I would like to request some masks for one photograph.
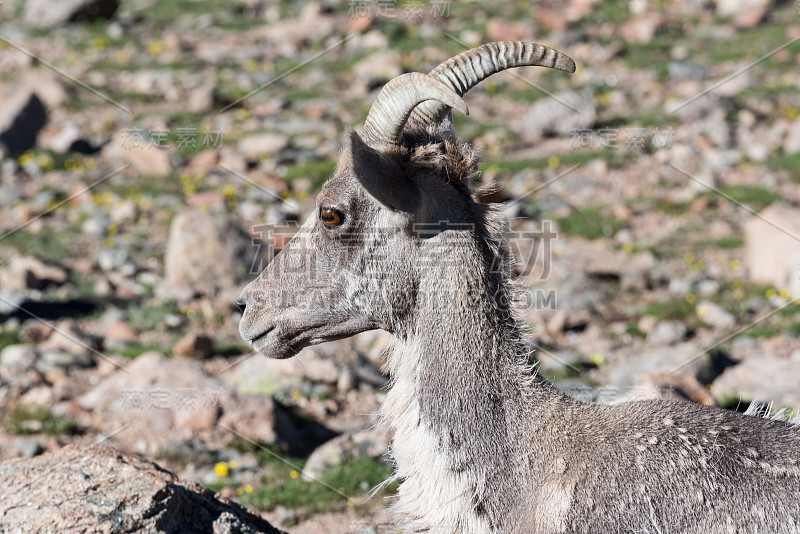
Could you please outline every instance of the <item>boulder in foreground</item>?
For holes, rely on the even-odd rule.
[[[218,534],[283,533],[263,519],[233,502],[219,496],[195,482],[179,480],[174,474],[143,458],[103,446],[70,446],[29,460],[15,459],[0,463],[0,531],[52,533],[61,532],[140,532],[154,533],[205,532]]]

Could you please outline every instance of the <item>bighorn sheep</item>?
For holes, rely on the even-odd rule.
[[[494,208],[474,201],[467,182],[478,166],[472,151],[457,144],[449,109],[468,112],[460,97],[484,78],[507,68],[536,65],[574,72],[575,64],[568,56],[535,43],[497,42],[464,52],[426,74],[408,73],[391,80],[376,96],[361,135],[347,128],[338,167],[317,195],[316,209],[297,234],[240,296],[240,333],[258,351],[272,358],[288,358],[307,346],[379,328],[392,333],[393,343],[387,365],[393,382],[381,412],[394,431],[393,455],[400,484],[396,513],[403,532],[504,533],[800,533],[800,427],[786,422],[678,401],[654,400],[607,406],[578,402],[554,388],[529,365],[522,324],[514,315],[509,250],[496,233],[499,218]]]

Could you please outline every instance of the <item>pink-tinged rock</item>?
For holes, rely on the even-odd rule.
[[[59,267],[46,264],[34,257],[16,256],[9,261],[8,265],[0,269],[0,286],[6,290],[23,291],[30,289],[43,289],[51,285],[59,285],[65,282],[67,278],[67,274],[65,270]]]
[[[563,31],[567,27],[569,23],[563,10],[550,8],[540,8],[536,7],[533,14],[538,23],[545,28],[551,31]]]
[[[214,353],[213,342],[212,338],[200,332],[190,332],[182,338],[174,345],[173,350],[174,355],[187,358],[204,359],[211,357]]]
[[[190,161],[186,169],[186,173],[205,173],[210,171],[218,166],[220,162],[220,154],[218,150],[212,149],[207,149],[194,156]]]
[[[152,453],[171,440],[191,438],[197,431],[212,431],[221,437],[239,434],[247,438],[271,444],[298,444],[297,433],[289,414],[269,397],[254,395],[240,395],[224,385],[220,379],[206,373],[196,361],[184,359],[166,358],[158,352],[148,352],[141,355],[121,369],[102,379],[99,384],[78,398],[77,403],[93,415],[92,425],[114,434],[109,443],[128,449]]]
[[[168,174],[173,170],[169,158],[168,150],[152,147],[147,148],[129,148],[123,149],[124,159],[138,172],[142,174],[158,176],[164,176]]]
[[[800,297],[800,238],[800,209],[782,204],[775,204],[761,211],[758,217],[753,216],[745,224],[745,265],[752,280],[757,282],[770,284],[779,290],[789,289],[793,299]]]
[[[126,342],[135,342],[138,337],[136,331],[124,322],[119,320],[114,322],[108,327],[104,333],[104,338],[112,340]]]
[[[284,134],[265,132],[243,137],[238,144],[238,148],[241,154],[248,160],[254,160],[262,156],[273,156],[288,145],[288,139]]]
[[[229,403],[225,407],[219,423],[222,428],[233,432],[248,439],[271,444],[278,443],[282,441],[297,445],[299,442],[296,428],[288,413],[274,402],[271,398],[258,395],[238,394],[233,393]]]
[[[155,449],[160,438],[173,428],[194,430],[212,427],[217,419],[221,404],[226,396],[224,388],[218,380],[206,374],[195,364],[187,360],[169,359],[157,352],[148,352],[141,355],[129,364],[105,378],[94,388],[78,398],[78,403],[85,409],[92,411],[98,427],[112,431],[129,424],[132,428],[119,434],[119,442],[133,448],[137,440],[151,438],[156,443],[148,443],[144,450]]]
[[[504,19],[494,18],[487,22],[486,31],[490,41],[531,41],[535,34],[535,29],[532,23],[521,21],[509,21]]]
[[[742,29],[752,28],[765,20],[768,10],[767,6],[752,6],[736,14],[733,22],[735,27]]]
[[[666,18],[659,13],[649,13],[626,22],[620,29],[620,34],[625,41],[629,43],[647,43],[651,41],[657,32],[666,22]]]
[[[249,38],[262,38],[274,43],[284,46],[288,44],[295,47],[305,42],[320,40],[332,34],[344,25],[343,18],[325,12],[321,3],[317,2],[310,2],[302,8],[297,17],[284,19],[267,26],[258,29],[249,33]]]
[[[25,75],[21,81],[26,87],[37,94],[37,95],[47,107],[51,109],[59,107],[67,100],[68,96],[66,91],[61,81],[55,73],[48,70],[35,70]]]
[[[789,127],[784,143],[783,148],[786,155],[800,152],[800,119],[796,119]]]

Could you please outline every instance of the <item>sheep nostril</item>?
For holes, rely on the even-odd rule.
[[[241,296],[237,298],[236,303],[239,309],[240,313],[244,314],[246,307],[246,300]]]

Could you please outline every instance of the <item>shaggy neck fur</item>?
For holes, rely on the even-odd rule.
[[[421,274],[416,309],[395,332],[395,346],[388,363],[393,384],[382,413],[395,432],[393,455],[397,466],[396,477],[403,479],[396,510],[406,523],[403,532],[435,531],[440,532],[482,532],[507,531],[502,511],[524,508],[524,503],[511,501],[528,497],[515,490],[530,483],[530,450],[519,450],[513,444],[524,444],[548,415],[541,407],[558,405],[562,395],[534,375],[522,337],[523,328],[512,312],[513,289],[508,280],[508,253],[493,236],[495,214],[486,206],[473,204],[475,227],[471,230],[447,230],[421,244],[422,265],[432,266]],[[498,269],[498,257],[506,263]]]

